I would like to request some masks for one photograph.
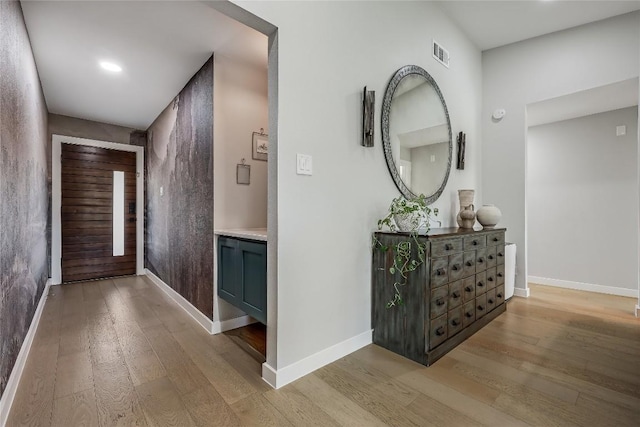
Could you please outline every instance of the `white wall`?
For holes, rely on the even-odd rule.
[[[482,128],[483,147],[482,160],[482,202],[496,204],[502,211],[503,217],[500,225],[507,227],[507,240],[516,243],[518,252],[516,285],[521,295],[526,287],[527,270],[525,201],[526,197],[526,105],[535,102],[636,77],[639,75],[640,27],[640,12],[625,15],[482,52],[483,87]],[[491,113],[497,108],[506,108],[507,116],[501,122],[492,122]]]
[[[637,229],[638,190],[637,138],[638,108],[634,107],[529,128],[527,143],[527,211],[529,276],[632,290],[637,290],[638,259],[637,255],[638,235],[632,232]],[[625,136],[616,137],[617,125],[626,125],[627,131]]]
[[[447,224],[455,223],[457,188],[479,188],[480,178],[480,143],[481,53],[432,2],[237,2],[240,6],[278,27],[277,252],[277,292],[270,291],[269,298],[277,298],[277,360],[267,362],[278,371],[341,342],[368,333],[371,328],[371,234],[379,217],[384,216],[390,201],[398,192],[387,170],[381,145],[379,124],[382,98],[387,84],[393,73],[402,66],[412,64],[424,67],[439,85],[448,104],[454,134],[462,130],[467,133],[467,170],[452,171],[449,183],[437,204]],[[361,109],[362,87],[376,91],[376,121],[375,148],[361,147]],[[446,69],[431,57],[431,38],[437,39],[452,53],[451,69]],[[296,152],[313,155],[313,176],[298,176],[295,172]]]
[[[267,70],[248,66],[216,53],[214,57],[214,228],[265,228],[267,224],[267,162],[252,159],[252,132],[259,132],[262,127],[268,133],[267,76]],[[250,176],[251,180],[250,185],[240,185],[236,183],[236,166],[244,158],[251,167]]]
[[[267,74],[267,70],[249,66],[219,54],[214,54],[214,229],[253,228],[267,228],[267,162],[252,159],[252,132],[258,132],[262,128],[268,133]],[[245,315],[245,313],[219,298],[217,294],[217,262],[214,262],[214,321],[224,321]],[[251,165],[250,178],[250,185],[241,185],[236,183],[236,167],[244,157],[246,164]],[[217,260],[217,241],[214,250]]]

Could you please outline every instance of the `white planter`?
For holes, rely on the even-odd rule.
[[[406,215],[394,214],[393,218],[399,231],[404,232],[408,232],[416,230],[420,227],[421,223],[421,214],[410,214]]]
[[[494,205],[483,205],[476,213],[476,217],[479,223],[485,228],[494,228],[500,220],[502,215],[500,210]]]

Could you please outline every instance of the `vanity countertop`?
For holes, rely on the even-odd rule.
[[[267,229],[263,228],[249,229],[251,228],[243,229],[237,228],[239,229],[217,229],[213,232],[218,235],[233,237],[259,241],[267,241]]]

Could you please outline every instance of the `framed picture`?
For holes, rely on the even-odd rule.
[[[253,147],[252,154],[252,158],[255,160],[260,160],[267,161],[268,155],[268,135],[264,133],[260,132],[252,132],[252,143]]]

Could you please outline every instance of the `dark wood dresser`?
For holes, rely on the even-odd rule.
[[[374,244],[372,270],[372,323],[374,343],[427,366],[431,364],[506,310],[504,285],[505,281],[504,259],[505,229],[472,230],[453,228],[431,229],[428,234],[416,237],[417,242],[425,245],[424,262],[404,280],[399,273],[390,274],[389,269],[393,264],[393,246],[399,242],[410,240],[412,244],[412,258],[417,259],[417,246],[409,233],[395,233],[377,232],[374,237],[379,244]],[[394,299],[394,282],[407,283],[399,288],[404,303],[387,309],[387,303]],[[380,246],[387,246],[388,250],[382,250]]]

